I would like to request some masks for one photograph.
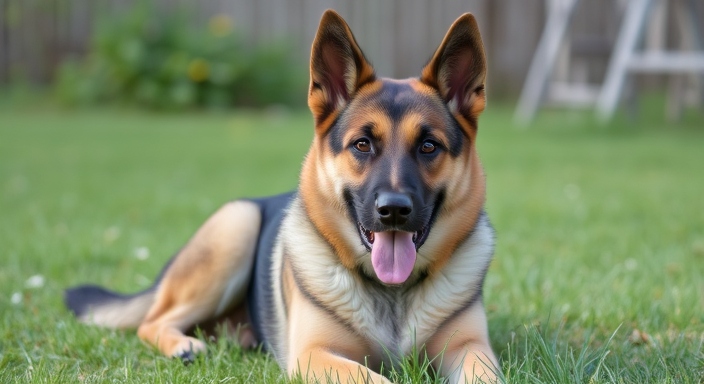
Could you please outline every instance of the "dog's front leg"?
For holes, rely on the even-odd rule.
[[[390,381],[379,374],[372,371],[366,367],[325,347],[318,347],[304,350],[296,359],[296,365],[288,370],[293,377],[299,375],[305,382],[326,384],[327,383],[356,384],[391,384]]]
[[[184,332],[195,325],[222,314],[242,301],[249,281],[261,219],[261,213],[255,204],[245,201],[236,201],[226,204],[210,217],[183,248],[165,271],[156,293],[156,299],[138,330],[138,334],[141,339],[157,347],[164,355],[179,357],[189,361],[197,353],[205,351],[206,345],[198,339],[187,336]]]
[[[486,315],[481,300],[456,315],[449,321],[429,340],[427,346],[430,357],[442,354],[442,358],[435,359],[434,365],[441,373],[450,378],[449,382],[461,384],[486,383],[496,383],[500,374],[497,360],[489,344]]]
[[[300,376],[307,383],[378,384],[392,384],[387,379],[363,365],[369,349],[368,343],[364,340],[342,319],[338,318],[329,311],[322,309],[320,303],[315,304],[297,289],[293,289],[291,294],[287,330],[287,370],[292,377]]]

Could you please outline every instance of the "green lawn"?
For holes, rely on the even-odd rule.
[[[131,110],[107,109],[68,111],[45,107],[0,107],[0,382],[205,382],[285,382],[277,366],[264,354],[240,350],[225,339],[213,344],[209,355],[188,366],[164,357],[142,344],[133,332],[103,330],[77,324],[62,304],[62,289],[72,285],[93,281],[127,293],[147,287],[171,254],[180,247],[207,216],[228,199],[277,193],[295,188],[300,163],[313,133],[307,112],[153,114]],[[488,177],[488,211],[497,231],[498,246],[484,291],[494,349],[501,356],[502,370],[510,383],[546,382],[703,383],[704,370],[704,118],[690,115],[679,126],[666,126],[651,107],[638,122],[623,121],[602,129],[582,114],[548,113],[531,129],[512,128],[510,108],[491,105],[480,121],[479,149]],[[421,363],[405,363],[408,372],[392,376],[401,383],[433,380]]]

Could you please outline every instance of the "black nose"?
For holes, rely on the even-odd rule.
[[[376,210],[380,221],[385,225],[401,225],[405,223],[412,211],[412,202],[409,196],[403,193],[387,192],[382,192],[378,194],[376,201]]]

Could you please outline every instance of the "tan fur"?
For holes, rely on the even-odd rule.
[[[355,253],[350,247],[337,223],[339,216],[344,212],[344,207],[340,201],[331,197],[334,186],[328,183],[320,185],[318,180],[323,169],[318,166],[317,155],[318,151],[314,143],[303,165],[299,190],[304,202],[312,202],[305,205],[306,212],[320,233],[330,244],[340,258],[340,262],[348,268],[355,268]]]
[[[184,331],[196,324],[222,314],[227,308],[222,303],[239,303],[249,280],[260,219],[260,213],[256,205],[243,201],[226,204],[208,220],[181,251],[167,271],[158,288],[155,302],[138,330],[138,337],[159,348],[164,355],[174,356],[188,351],[199,352],[205,350],[205,345],[199,340],[185,335]]]
[[[437,331],[427,344],[427,349],[429,356],[442,356],[442,363],[439,368],[441,373],[450,378],[451,382],[459,383],[472,382],[477,378],[487,382],[496,381],[498,363],[489,345],[487,323],[482,303],[478,302],[453,318]]]
[[[289,356],[286,365],[290,374],[300,374],[306,381],[311,382],[318,380],[325,383],[328,378],[341,383],[391,383],[386,379],[357,363],[364,360],[369,344],[364,340],[350,332],[350,330],[332,319],[303,296],[295,286],[290,295],[290,309],[287,329],[289,350]]]
[[[468,152],[465,165],[457,164],[450,170],[448,179],[453,181],[450,189],[455,191],[450,193],[440,219],[449,223],[450,230],[447,234],[445,248],[439,251],[430,269],[432,271],[436,271],[442,268],[449,260],[466,235],[474,226],[480,214],[485,202],[485,193],[486,187],[484,174],[475,148],[473,146]],[[469,167],[469,177],[466,176]]]

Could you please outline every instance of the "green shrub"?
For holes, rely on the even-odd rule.
[[[212,17],[206,27],[196,27],[185,11],[165,11],[147,3],[141,3],[126,13],[103,18],[97,23],[87,56],[79,60],[71,59],[64,61],[56,74],[55,93],[61,101],[72,104],[85,104],[114,101],[140,104],[153,108],[176,108],[197,106],[224,107],[234,105],[261,106],[269,104],[303,105],[307,78],[305,70],[293,53],[282,45],[255,47],[247,45],[233,27],[231,19],[223,14]]]

